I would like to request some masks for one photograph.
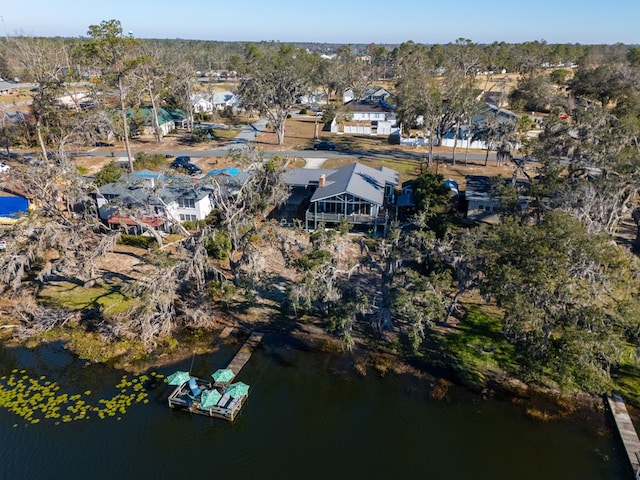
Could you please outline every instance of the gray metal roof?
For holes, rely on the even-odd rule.
[[[213,187],[200,182],[196,179],[185,177],[173,176],[169,177],[155,172],[144,170],[130,174],[125,174],[116,182],[105,185],[99,188],[100,195],[116,196],[126,203],[155,205],[163,203],[159,199],[166,203],[170,203],[178,198],[200,200],[212,193]]]
[[[473,200],[480,201],[492,198],[492,177],[479,175],[467,175],[465,178],[466,182],[465,193],[465,198],[468,200]],[[519,192],[519,197],[524,198],[531,198],[522,195],[529,187],[529,179],[516,179],[516,187]],[[501,179],[504,185],[510,185],[512,181],[511,177]]]
[[[298,168],[293,168],[285,171],[284,176],[284,180],[287,185],[294,187],[318,186],[320,176],[324,174],[326,178],[337,171],[333,169],[320,169]]]
[[[398,184],[398,173],[391,169],[383,167],[376,169],[357,163],[356,163],[337,169],[326,176],[325,186],[317,189],[311,198],[311,202],[318,201],[346,193],[378,205],[384,205],[384,200],[385,187],[387,184],[395,186]]]

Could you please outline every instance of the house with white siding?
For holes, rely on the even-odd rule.
[[[172,176],[168,177],[160,173],[146,170],[125,174],[116,182],[99,187],[95,195],[100,218],[113,228],[122,228],[136,232],[140,230],[140,224],[145,224],[169,233],[173,224],[189,221],[204,220],[214,207],[213,196],[214,187],[191,177]]]
[[[331,124],[331,132],[341,134],[382,135],[389,135],[397,130],[395,114],[391,107],[386,106],[379,102],[375,103],[360,101],[352,101],[345,105],[346,115],[347,120],[340,122],[335,117]]]
[[[222,92],[218,92],[211,94],[199,93],[191,96],[191,103],[195,113],[212,113],[216,111],[222,111],[228,108],[236,108],[239,104],[239,99],[237,95],[230,91],[226,91]]]

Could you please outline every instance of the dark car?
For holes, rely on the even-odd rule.
[[[328,141],[322,141],[315,143],[313,147],[314,149],[315,150],[328,150],[332,151],[336,149],[336,147],[335,143]]]
[[[174,168],[183,169],[185,170],[192,175],[201,173],[202,171],[199,167],[191,163],[185,163],[183,164],[175,165],[171,164]]]
[[[173,161],[171,165],[172,167],[177,168],[182,166],[186,164],[190,164],[191,160],[192,159],[188,156],[177,156]]]

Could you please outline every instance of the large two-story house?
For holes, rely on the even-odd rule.
[[[335,169],[292,169],[286,172],[285,180],[294,192],[306,192],[308,207],[305,212],[305,224],[307,229],[315,229],[322,224],[330,226],[345,221],[355,227],[364,228],[377,233],[385,233],[394,211],[392,207],[392,201],[398,182],[398,172],[385,167],[377,169],[359,163],[356,163]]]
[[[360,99],[355,98],[352,90],[346,92],[344,97],[345,101],[344,109],[346,112],[344,121],[335,117],[331,124],[331,132],[341,134],[380,135],[391,135],[397,131],[394,106],[386,101],[392,96],[386,89],[379,87],[371,87],[365,91]]]
[[[204,220],[213,209],[213,186],[187,177],[168,177],[160,173],[145,170],[123,175],[119,181],[102,186],[96,191],[96,200],[100,218],[113,228],[123,228],[128,231],[140,232],[145,225],[168,233],[173,225],[187,221]]]

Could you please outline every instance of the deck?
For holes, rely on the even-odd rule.
[[[640,441],[622,398],[618,393],[614,393],[606,397],[628,457],[636,479],[640,478]]]
[[[209,407],[202,407],[199,399],[194,397],[191,393],[187,383],[178,386],[170,395],[168,400],[170,408],[179,408],[197,414],[233,421],[240,411],[246,400],[246,396],[235,399],[230,398],[228,395],[224,395],[223,390],[217,388],[205,380],[201,379],[196,379],[199,388],[203,391],[214,389],[218,390],[221,395],[220,399],[216,405]]]
[[[229,382],[216,382],[195,378],[197,387],[200,391],[195,396],[187,381],[180,385],[169,395],[168,402],[170,408],[179,408],[197,414],[233,421],[246,402],[248,394],[235,399],[224,393]],[[260,343],[264,335],[263,333],[253,332],[233,358],[226,368],[232,370],[236,376],[247,362]],[[209,390],[217,390],[221,397],[215,405],[208,407],[202,407],[200,400],[202,393]]]

